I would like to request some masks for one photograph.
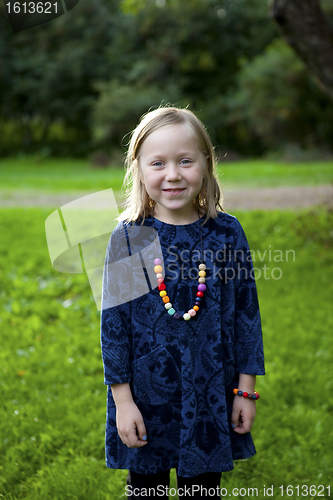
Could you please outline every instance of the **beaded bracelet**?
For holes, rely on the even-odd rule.
[[[254,400],[258,400],[260,397],[259,393],[255,391],[254,390],[254,394],[251,394],[247,392],[244,392],[236,388],[232,390],[235,395],[242,396],[245,398],[251,399]]]

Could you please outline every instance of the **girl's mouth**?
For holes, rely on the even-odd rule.
[[[174,195],[182,193],[185,189],[186,188],[181,188],[183,189],[164,189],[163,191],[168,193]]]

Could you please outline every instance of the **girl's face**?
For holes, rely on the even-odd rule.
[[[165,126],[151,133],[143,143],[138,156],[138,161],[140,173],[140,178],[151,198],[156,202],[154,210],[156,218],[168,223],[184,224],[193,222],[199,218],[193,204],[193,200],[201,190],[207,159],[198,148],[194,135],[190,128],[182,124]]]

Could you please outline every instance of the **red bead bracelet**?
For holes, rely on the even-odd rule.
[[[236,388],[232,390],[235,395],[242,396],[242,397],[254,400],[258,400],[260,397],[259,393],[255,391],[254,390],[254,394],[250,394],[250,393],[244,391],[244,392]]]

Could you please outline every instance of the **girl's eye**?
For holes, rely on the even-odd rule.
[[[191,160],[187,159],[183,159],[182,161],[181,159],[181,164],[185,164],[186,165],[191,163]]]
[[[159,167],[163,165],[164,164],[160,161],[157,161],[153,163],[152,166],[154,166]]]

